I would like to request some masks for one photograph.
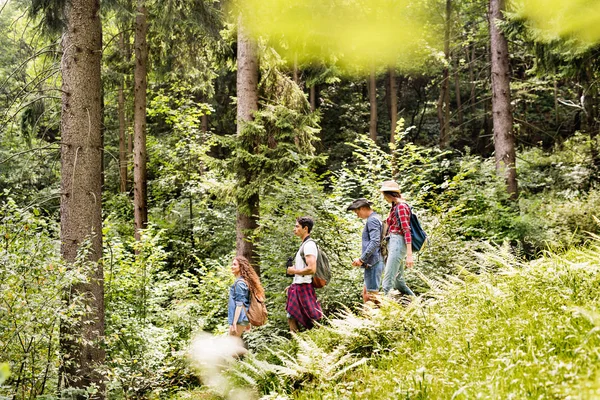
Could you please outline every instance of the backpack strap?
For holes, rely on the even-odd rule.
[[[238,288],[240,282],[244,282],[246,285],[251,296],[251,292],[250,287],[246,281],[242,278],[238,278],[234,283],[234,294],[237,292]]]
[[[393,210],[394,208],[395,212],[398,224],[399,224],[399,228],[403,231],[403,229],[401,225],[401,220],[399,214],[398,208],[394,205]],[[400,202],[396,204],[402,204],[400,203],[406,204],[409,209],[409,213],[410,211],[409,218],[409,225],[410,227],[410,213],[411,215],[412,213],[412,208],[407,202],[403,201]],[[388,229],[389,231],[389,226]],[[412,236],[412,231],[411,234]]]
[[[304,249],[304,245],[309,241],[311,241],[316,244],[315,245],[317,248],[317,252],[318,250],[319,252],[317,243],[310,237],[309,237],[303,241],[300,248],[300,255],[304,263],[305,267],[308,267],[307,262],[305,256]]]

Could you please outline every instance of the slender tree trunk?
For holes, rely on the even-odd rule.
[[[124,78],[124,88],[127,92],[124,95],[125,105],[124,103],[125,131],[127,146],[127,152],[126,156],[128,173],[128,183],[132,186],[133,170],[133,145],[134,139],[133,134],[133,130],[131,126],[131,122],[133,119],[133,107],[129,107],[127,100],[128,94],[131,98],[135,98],[135,86],[132,82],[132,70],[128,67],[126,70]],[[132,52],[129,33],[125,32],[125,37],[124,49],[125,55],[124,55],[127,65],[129,66],[131,60],[131,52]]]
[[[475,104],[476,88],[475,81],[474,64],[476,55],[475,50],[475,44],[470,45],[471,48],[469,53],[469,48],[467,48],[467,56],[469,60],[469,69],[470,91],[470,96],[469,100],[472,114],[475,112]]]
[[[558,83],[556,77],[554,79],[554,103],[555,119],[555,123],[558,131],[559,127],[559,116],[558,87]]]
[[[462,125],[464,122],[464,118],[463,114],[461,94],[460,83],[459,69],[458,56],[454,60],[454,68],[455,91],[457,110],[458,125],[462,127]]]
[[[134,79],[135,83],[134,102],[134,204],[135,236],[136,240],[140,240],[141,236],[141,231],[147,227],[147,196],[146,151],[146,105],[148,48],[147,41],[147,10],[145,4],[145,0],[138,0],[135,27],[135,60]]]
[[[446,63],[443,70],[437,107],[438,118],[440,126],[440,136],[439,143],[440,147],[444,148],[448,146],[449,138],[449,121],[450,117],[449,108],[450,97],[449,84],[450,43],[451,14],[452,6],[452,0],[446,0],[445,21],[444,46],[444,51]]]
[[[298,63],[298,59],[297,54],[294,54],[293,74],[293,79],[296,84],[299,85],[299,78]]]
[[[106,126],[105,117],[106,117],[105,110],[105,99],[104,95],[105,95],[104,87],[102,85],[100,94],[101,102],[101,143],[104,143],[105,134],[106,130]],[[101,157],[102,161],[101,166],[101,188],[104,192],[105,182],[105,174],[104,151],[104,146],[101,149]]]
[[[202,114],[201,124],[201,128],[203,132],[208,132],[209,130],[209,124],[208,115],[204,114],[203,116]]]
[[[515,139],[513,129],[513,118],[510,103],[510,78],[508,44],[503,32],[498,27],[497,22],[503,20],[504,0],[490,0],[489,7],[489,17],[491,52],[492,111],[495,155],[497,172],[505,176],[508,192],[512,198],[517,199],[518,191],[516,172],[516,162]]]
[[[105,361],[105,353],[102,347],[104,332],[104,299],[102,257],[102,203],[101,182],[102,165],[101,66],[102,32],[99,14],[99,0],[72,0],[65,3],[65,13],[66,25],[62,40],[63,55],[61,69],[62,73],[61,154],[61,202],[60,209],[61,231],[61,255],[68,266],[72,266],[85,243],[89,243],[86,258],[92,267],[88,282],[75,284],[65,295],[65,300],[69,305],[76,296],[84,300],[79,314],[61,320],[60,337],[61,360],[60,379],[64,388],[84,388],[92,384],[101,388],[95,398],[104,398],[104,379],[97,369]]]
[[[598,146],[598,133],[599,125],[597,119],[598,115],[597,110],[597,90],[594,79],[594,73],[590,64],[585,67],[586,78],[588,83],[588,86],[585,92],[584,103],[583,105],[586,111],[587,121],[587,127],[590,140],[590,152],[592,160],[592,165],[596,170],[600,170],[600,156]]]
[[[313,113],[316,109],[316,84],[311,85],[309,91],[309,96],[310,108]]]
[[[254,120],[254,114],[258,109],[258,60],[256,43],[249,37],[243,24],[242,16],[238,22],[237,88],[237,136],[245,136],[245,124]],[[238,173],[238,179],[239,189],[237,199],[236,244],[237,254],[246,257],[259,274],[258,258],[251,237],[258,225],[259,211],[259,196],[253,173],[247,162],[241,161]],[[248,151],[255,152],[255,148],[249,148]],[[249,143],[254,143],[253,139],[245,141]]]
[[[395,71],[393,67],[389,67],[389,86],[390,108],[390,120],[391,124],[390,139],[390,143],[395,143],[395,133],[397,122],[398,106],[397,87],[397,83]]]
[[[119,131],[119,154],[120,188],[120,192],[127,192],[127,146],[125,112],[124,77],[120,78],[118,93],[118,109]],[[122,57],[125,58],[125,51],[124,34],[122,31],[119,35],[119,46]]]
[[[370,138],[376,143],[377,137],[377,101],[375,69],[372,66],[371,70],[369,82],[369,90],[370,112]]]

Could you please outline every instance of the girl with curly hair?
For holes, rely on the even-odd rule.
[[[229,334],[240,338],[245,331],[250,329],[250,323],[247,315],[247,311],[250,305],[250,299],[251,293],[263,301],[265,297],[264,290],[261,284],[258,276],[246,258],[242,256],[237,256],[232,260],[231,270],[236,279],[229,291],[228,312]]]

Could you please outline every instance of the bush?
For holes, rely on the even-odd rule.
[[[70,268],[65,267],[59,258],[58,225],[53,221],[41,216],[38,209],[27,210],[20,208],[9,198],[0,204],[0,296],[0,365],[9,364],[12,374],[0,388],[0,396],[6,395],[16,399],[25,399],[56,392],[58,379],[58,366],[59,330],[61,323],[70,318],[76,318],[83,302],[81,297],[72,297],[70,307],[63,299],[65,291],[75,284],[85,282],[91,266],[84,262],[86,249],[82,249],[75,264]]]
[[[600,284],[600,242],[595,241],[590,248],[572,251],[563,255],[549,255],[545,258],[528,264],[516,264],[512,256],[504,257],[501,249],[479,254],[478,258],[500,265],[495,272],[481,272],[477,275],[468,274],[442,282],[426,296],[415,300],[407,307],[388,301],[379,309],[368,308],[356,315],[346,312],[331,320],[328,326],[299,335],[294,343],[284,343],[275,348],[250,357],[238,365],[235,374],[240,382],[250,383],[272,398],[371,398],[559,398],[571,397],[594,398],[600,393],[599,369],[600,321],[597,314],[597,288]]]

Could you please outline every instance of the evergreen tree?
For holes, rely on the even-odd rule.
[[[61,254],[66,263],[71,266],[83,255],[92,266],[87,281],[75,284],[70,292],[64,295],[69,303],[75,295],[83,295],[84,303],[80,315],[61,321],[61,378],[64,388],[86,388],[93,384],[100,389],[96,397],[104,398],[104,381],[97,369],[104,361],[105,355],[102,342],[104,334],[104,299],[102,257],[102,168],[101,73],[102,29],[99,14],[100,5],[98,0],[71,0],[64,3],[64,30],[62,43],[63,55],[62,70],[61,177]]]
[[[508,192],[514,200],[518,193],[516,169],[515,137],[513,127],[513,117],[511,108],[510,75],[508,44],[506,37],[499,26],[499,22],[504,21],[505,0],[490,0],[489,7],[489,19],[491,51],[492,110],[492,117],[493,121],[496,168],[499,173],[505,176]]]
[[[147,33],[148,28],[147,23],[148,13],[145,0],[137,0],[137,11],[135,23],[135,60],[134,79],[135,83],[134,102],[134,200],[135,235],[137,240],[140,240],[141,235],[141,231],[147,227],[148,216],[147,195],[147,178],[146,121],[148,52]]]
[[[258,109],[258,60],[256,43],[249,35],[244,26],[243,16],[238,18],[237,65],[237,135],[241,136],[248,127],[248,123],[254,120],[254,114]],[[259,192],[251,187],[256,184],[256,173],[247,160],[241,159],[237,173],[238,188],[237,203],[236,242],[237,254],[246,257],[259,273],[258,261],[251,237],[256,228],[259,215]],[[257,144],[255,140],[244,140],[245,150],[251,154],[255,153]]]

